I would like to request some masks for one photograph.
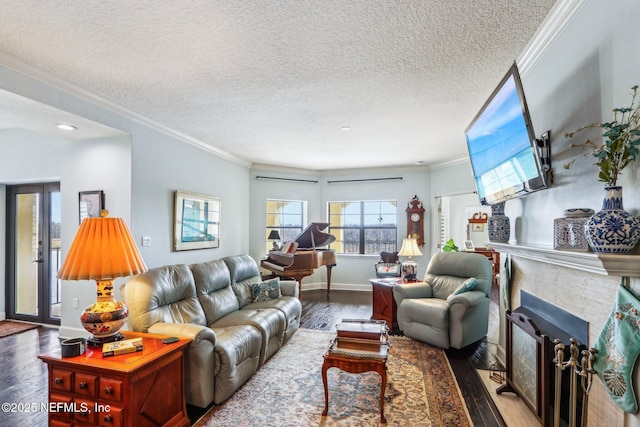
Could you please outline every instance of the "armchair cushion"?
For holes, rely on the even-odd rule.
[[[253,284],[252,287],[253,302],[267,301],[266,300],[279,298],[281,296],[279,278],[275,278],[269,280]]]

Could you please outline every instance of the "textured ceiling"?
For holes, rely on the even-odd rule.
[[[411,165],[418,161],[433,165],[466,157],[464,130],[510,65],[519,56],[552,7],[555,0],[491,0],[479,1],[417,0],[396,1],[388,0],[195,0],[191,1],[131,0],[0,0],[0,51],[45,70],[138,113],[248,162],[320,170]]]

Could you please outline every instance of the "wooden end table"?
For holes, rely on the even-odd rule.
[[[397,307],[396,302],[393,296],[393,290],[396,285],[407,283],[418,283],[421,281],[405,281],[401,278],[378,278],[369,280],[372,286],[372,299],[373,313],[371,317],[372,320],[385,320],[389,326],[390,330],[398,330],[397,313]]]
[[[322,378],[324,387],[325,405],[322,415],[325,416],[328,414],[328,394],[327,373],[328,369],[335,367],[349,373],[362,373],[372,371],[376,372],[380,375],[382,380],[380,394],[380,413],[381,423],[386,423],[386,419],[384,415],[384,397],[387,379],[386,374],[386,364],[388,352],[388,344],[374,341],[375,340],[365,340],[352,338],[348,339],[343,339],[336,337],[330,348],[324,356],[324,360],[322,368]]]
[[[172,426],[185,427],[190,425],[186,410],[184,391],[184,352],[191,339],[181,339],[176,343],[162,344],[163,336],[123,331],[126,339],[143,337],[144,350],[139,352],[103,357],[101,347],[88,346],[84,354],[74,357],[62,358],[59,351],[37,356],[48,365],[49,387],[49,426],[95,425],[100,426]]]

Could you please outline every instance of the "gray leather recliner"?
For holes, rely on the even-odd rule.
[[[459,252],[438,252],[430,260],[423,282],[398,285],[394,286],[394,298],[397,304],[397,316],[399,328],[407,336],[445,349],[451,347],[460,349],[486,336],[488,329],[490,294],[492,282],[492,267],[490,261],[482,254]],[[475,289],[454,295],[455,291],[470,278],[476,278]]]

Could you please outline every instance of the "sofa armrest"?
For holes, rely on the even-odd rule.
[[[281,292],[283,296],[292,296],[297,298],[299,295],[298,286],[298,282],[294,280],[281,280],[280,282],[280,286]]]
[[[399,306],[402,300],[412,298],[429,298],[433,297],[432,287],[429,283],[425,282],[421,282],[419,283],[411,283],[401,284],[394,286],[393,291],[394,298]]]
[[[478,304],[483,300],[488,297],[483,293],[485,292],[472,290],[472,291],[465,292],[457,295],[452,294],[447,298],[447,302],[450,308],[454,304],[461,304],[468,308],[474,306]]]
[[[192,339],[192,346],[196,347],[204,340],[211,342],[212,346],[215,346],[216,342],[216,336],[213,330],[205,326],[195,324],[181,323],[166,323],[160,322],[152,325],[148,330],[149,333],[168,336],[175,336],[181,338],[187,338]]]

